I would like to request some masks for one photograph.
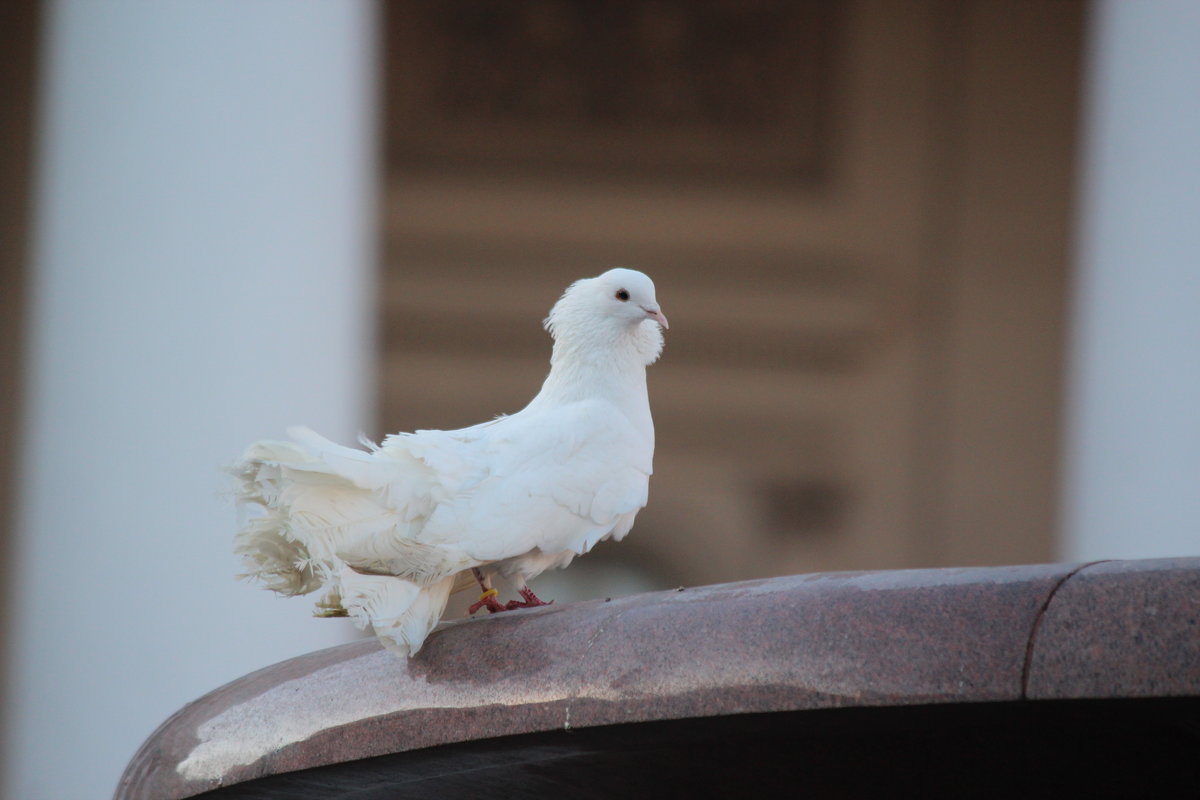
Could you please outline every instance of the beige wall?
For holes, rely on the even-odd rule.
[[[663,361],[651,369],[651,392],[659,439],[650,503],[629,540],[588,557],[633,562],[663,583],[699,583],[816,570],[1042,561],[1053,554],[1063,309],[1083,4],[1079,2],[894,2],[864,0],[777,26],[797,43],[766,37],[757,69],[735,42],[708,41],[675,18],[635,22],[636,30],[668,31],[660,64],[653,48],[612,56],[634,60],[654,83],[688,58],[688,35],[699,36],[718,65],[779,83],[762,89],[768,111],[749,103],[722,132],[724,79],[693,73],[693,82],[714,92],[716,112],[689,108],[668,125],[634,100],[588,113],[587,99],[519,99],[509,108],[452,99],[474,80],[449,53],[466,47],[480,65],[495,57],[502,86],[505,47],[544,47],[545,72],[563,72],[566,85],[592,84],[587,72],[610,64],[570,56],[571,4],[548,4],[550,23],[509,18],[506,39],[446,28],[414,11],[390,7],[392,100],[381,430],[460,426],[521,407],[544,376],[550,343],[538,323],[567,282],[619,264],[651,273],[672,324]],[[690,125],[698,143],[689,149],[679,130]],[[812,52],[807,60],[780,56],[802,46]],[[790,135],[797,152],[779,155]]]

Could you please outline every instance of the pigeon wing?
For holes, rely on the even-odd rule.
[[[588,400],[508,418],[471,445],[487,466],[475,474],[477,479],[434,510],[420,537],[425,542],[457,546],[481,563],[519,556],[537,548],[546,553],[586,552],[596,541],[624,526],[646,503],[654,442],[636,428],[616,406],[601,400]]]

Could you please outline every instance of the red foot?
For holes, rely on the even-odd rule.
[[[468,608],[468,612],[471,616],[482,608],[486,607],[489,613],[494,613],[509,610],[496,599],[496,592],[494,589],[484,592],[481,596],[479,600]]]
[[[536,596],[532,590],[526,587],[518,591],[524,599],[524,602],[514,600],[507,603],[505,607],[506,610],[511,610],[519,608],[525,608],[550,605],[554,601],[543,601]]]

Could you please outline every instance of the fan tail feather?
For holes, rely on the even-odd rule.
[[[482,563],[455,546],[423,543],[410,538],[404,528],[396,527],[391,530],[356,540],[337,552],[339,558],[359,572],[397,576],[423,585],[461,572]]]
[[[441,618],[454,584],[454,576],[448,576],[425,586],[412,581],[392,576],[361,574],[347,567],[341,573],[342,603],[358,625],[364,628],[369,625],[380,640],[386,647],[405,656],[417,654],[429,634]]]
[[[341,464],[328,461],[337,454],[315,451],[306,444],[264,441],[253,444],[230,470],[239,481],[238,494],[243,520],[234,542],[235,553],[241,557],[245,577],[258,581],[266,588],[287,596],[311,593],[333,579],[333,571],[339,567],[335,552],[348,541],[362,539],[386,530],[406,531],[411,522],[387,507],[385,495],[362,486]],[[373,459],[374,454],[343,448]]]

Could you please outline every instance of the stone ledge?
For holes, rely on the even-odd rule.
[[[451,623],[433,635],[418,656],[405,662],[368,640],[316,652],[247,675],[182,708],[151,735],[128,766],[116,793],[118,800],[183,798],[253,779],[435,746],[544,731],[730,715],[849,708],[874,708],[1056,699],[1200,696],[1200,558],[1168,560],[800,575],[540,608]]]

